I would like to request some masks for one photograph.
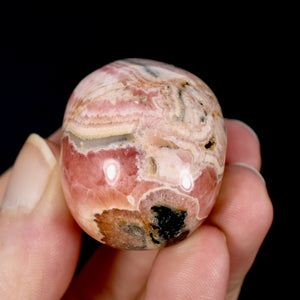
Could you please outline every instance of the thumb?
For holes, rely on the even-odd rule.
[[[80,231],[71,216],[66,205],[60,183],[60,176],[57,161],[46,142],[36,134],[31,134],[19,154],[12,170],[1,205],[0,222],[0,299],[59,299],[63,294],[72,278],[79,255],[80,247]]]

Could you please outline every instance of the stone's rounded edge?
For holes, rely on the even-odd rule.
[[[94,228],[98,226],[98,233],[92,233],[88,230],[84,230],[101,242],[105,243],[116,248],[123,249],[152,249],[171,245],[184,239],[192,233],[196,228],[187,229],[181,231],[175,228],[178,224],[184,223],[186,218],[190,217],[187,212],[179,208],[166,206],[162,204],[150,206],[149,211],[152,216],[152,221],[146,222],[139,220],[137,216],[132,216],[139,210],[129,210],[125,207],[119,206],[119,202],[116,206],[112,205],[109,209],[102,207],[102,202],[101,198],[104,195],[102,191],[100,196],[97,196],[97,201],[95,201],[95,208],[90,220],[87,223],[86,227],[89,227],[88,223],[93,223]],[[67,109],[75,109],[75,112],[68,112],[69,117],[64,119],[73,126],[64,126],[63,137],[66,132],[70,139],[70,134],[76,136],[77,133],[76,126],[82,126],[71,122],[84,111],[80,107],[88,108],[89,102],[90,101],[94,103],[100,99],[90,99],[84,95],[83,91],[89,93],[89,88],[100,88],[96,85],[102,83],[95,80],[106,79],[105,75],[101,74],[101,69],[105,71],[109,82],[116,73],[119,77],[119,70],[109,70],[109,65],[116,64],[122,65],[134,64],[138,66],[140,70],[145,73],[141,78],[149,78],[150,82],[158,80],[161,72],[159,68],[162,68],[168,71],[164,73],[164,77],[169,72],[177,72],[183,78],[186,76],[190,76],[190,82],[194,80],[198,82],[200,86],[204,89],[202,97],[204,94],[210,99],[206,102],[209,108],[210,103],[213,107],[213,111],[212,113],[218,117],[211,121],[212,123],[219,122],[223,118],[221,109],[215,96],[208,86],[199,78],[187,71],[165,63],[146,59],[142,59],[126,58],[128,59],[118,60],[95,71],[86,77],[89,82],[85,84],[84,79],[79,83],[75,90],[79,87],[83,90],[79,94],[73,93],[72,98],[73,104],[68,106]],[[124,181],[123,186],[126,185],[126,180],[121,175],[122,164],[118,163],[119,162],[113,157],[107,160],[100,169],[103,171],[107,184],[110,188],[115,189],[119,181]],[[85,126],[80,137],[82,144],[88,151],[81,151],[81,154],[87,156],[88,153],[96,153],[104,149],[110,135],[104,137],[105,141],[106,142],[100,141],[98,149],[93,142],[93,138],[88,137],[88,142],[85,141],[84,136],[84,132],[88,132],[89,128]],[[192,174],[188,172],[181,175],[178,184],[181,188],[177,188],[189,194],[194,188],[194,182]],[[217,148],[220,153],[216,154],[216,158],[212,155],[214,147],[213,142],[209,140],[205,145],[210,145],[206,147],[203,147],[207,153],[203,157],[211,155],[211,159],[208,164],[221,163],[220,169],[224,170],[225,158],[222,167],[222,157],[226,157],[221,155],[221,161],[218,157],[222,151],[222,149]],[[116,240],[114,241],[107,237],[107,235],[101,231],[101,228],[106,226],[105,232],[109,232],[110,230],[107,226],[109,220],[115,212],[116,216],[116,219],[122,223],[119,226],[115,227]],[[184,99],[183,90],[184,86],[183,85],[174,87],[172,97],[176,96],[179,108],[184,110],[188,102],[185,103],[186,99]],[[154,158],[152,150],[148,146],[147,151],[150,151],[147,156],[150,160],[151,179],[159,174],[159,168],[161,165],[157,159],[155,166],[153,164]],[[217,142],[223,143],[223,150],[226,150],[226,135],[223,130],[220,134],[221,138]],[[135,201],[133,195],[131,192],[125,196],[127,201],[132,207]],[[125,222],[126,218],[121,214],[124,214],[132,217],[135,221],[132,223]],[[121,242],[122,238],[121,231],[131,241],[131,245],[125,241]],[[173,220],[172,223],[175,229],[170,229],[165,220]],[[199,224],[203,222],[204,218],[198,218],[198,214],[196,212],[195,219]],[[69,189],[68,201],[74,201],[71,190],[73,189]],[[162,146],[159,149],[171,149],[170,145],[174,142]],[[185,122],[184,117],[179,114],[176,121]],[[139,176],[138,181],[142,186],[143,180],[147,181]],[[140,93],[135,84],[133,92],[136,93]],[[160,135],[165,134],[169,130],[165,129],[164,131],[160,130]],[[75,151],[79,150],[79,146],[74,141]],[[140,192],[139,197],[142,197],[147,191]],[[95,123],[89,123],[94,126],[93,131],[97,130]],[[190,83],[186,80],[184,85],[189,87]],[[82,210],[84,210],[84,201],[80,205]],[[94,149],[89,149],[88,145],[93,145]],[[165,166],[169,168],[172,164],[171,162]],[[116,138],[111,138],[109,142],[116,140]],[[137,163],[139,169],[143,164]],[[122,76],[122,80],[127,80],[126,77]],[[204,105],[203,104],[200,99],[198,104]],[[224,128],[219,124],[217,128]],[[215,136],[215,132],[208,137]],[[103,139],[103,137],[97,137],[98,140]],[[144,99],[140,104],[145,104]],[[117,199],[112,197],[112,202]],[[72,213],[77,213],[73,208]],[[163,176],[158,180],[164,180]],[[163,97],[167,95],[162,92]],[[146,172],[140,172],[140,174],[145,174]],[[168,174],[172,173],[171,168]],[[154,122],[153,126],[158,126]],[[221,176],[217,177],[219,181]],[[92,79],[95,74],[96,78]],[[133,76],[137,76],[136,72]],[[125,92],[121,88],[120,91]],[[171,156],[169,160],[173,160]],[[171,185],[167,182],[167,186]],[[139,139],[139,142],[144,140]],[[204,115],[208,114],[206,111]],[[64,150],[62,146],[62,153]],[[176,150],[172,149],[174,153]],[[203,124],[205,122],[201,120]],[[136,130],[136,126],[133,128]],[[167,174],[168,172],[162,173]],[[77,184],[82,184],[78,182]]]

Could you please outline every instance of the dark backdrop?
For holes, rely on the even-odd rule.
[[[294,207],[297,194],[289,194],[295,187],[288,179],[294,176],[286,169],[294,155],[292,151],[295,146],[295,135],[291,134],[293,126],[292,109],[297,104],[296,99],[289,96],[290,84],[284,81],[288,75],[285,66],[294,63],[291,58],[294,38],[291,31],[293,25],[287,18],[290,12],[279,7],[263,9],[259,6],[229,7],[225,5],[216,12],[216,7],[192,7],[180,2],[173,10],[160,4],[138,8],[129,4],[119,7],[76,7],[72,9],[59,7],[31,6],[25,3],[2,10],[0,60],[0,115],[0,136],[1,144],[0,173],[12,165],[19,150],[29,134],[35,132],[45,138],[61,126],[65,106],[69,96],[79,81],[90,72],[114,60],[129,57],[138,57],[154,59],[177,65],[194,73],[204,80],[216,94],[226,117],[243,120],[257,132],[261,142],[263,161],[262,173],[266,180],[275,209],[275,218],[273,226],[262,247],[243,287],[240,299],[270,299],[282,292],[287,293],[292,287],[290,269],[294,265],[293,252],[297,246],[296,235],[289,236],[290,229],[293,225],[288,217],[288,210]],[[93,251],[95,244],[86,236],[87,245],[82,249],[85,255],[81,262]]]

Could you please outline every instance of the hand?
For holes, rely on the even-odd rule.
[[[118,250],[105,246],[100,247],[74,280],[73,276],[80,253],[81,239],[81,231],[71,216],[65,202],[61,188],[58,165],[60,132],[55,133],[46,141],[36,135],[31,135],[21,150],[13,168],[5,172],[0,178],[0,200],[2,204],[0,218],[0,299],[84,299],[218,299],[237,299],[245,276],[252,265],[261,244],[272,222],[273,210],[264,181],[259,172],[261,163],[259,142],[254,133],[240,121],[226,120],[228,135],[228,145],[225,172],[221,190],[214,208],[211,214],[203,225],[184,241],[170,247],[159,250],[147,251],[130,251]]]

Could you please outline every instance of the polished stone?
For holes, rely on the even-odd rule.
[[[209,214],[214,204],[220,185],[224,169],[226,145],[226,131],[220,106],[214,94],[204,82],[194,75],[186,71],[164,63],[142,59],[126,59],[111,63],[95,71],[82,80],[75,89],[71,96],[66,109],[63,126],[61,165],[62,182],[67,202],[74,217],[84,231],[101,242],[117,248],[126,249],[151,249],[171,245],[189,236],[204,220]]]

